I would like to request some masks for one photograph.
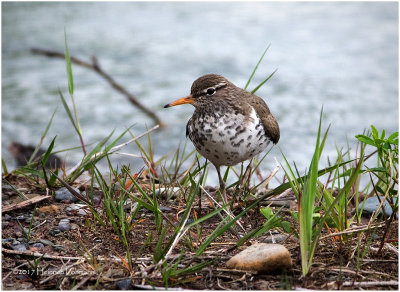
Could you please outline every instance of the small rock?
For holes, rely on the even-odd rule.
[[[64,247],[63,245],[53,245],[53,248],[56,250],[67,252],[67,251]]]
[[[172,209],[168,207],[164,206],[159,206],[160,211],[163,212],[167,213],[172,212]]]
[[[77,224],[73,223],[71,224],[71,228],[69,229],[74,230],[80,229],[79,228],[79,226]]]
[[[25,218],[25,223],[31,224],[30,223],[32,219],[32,216]]]
[[[62,233],[61,232],[58,228],[53,228],[55,229],[51,229],[49,232],[50,235],[54,236],[58,236]]]
[[[68,219],[61,219],[58,225],[58,228],[59,230],[64,232],[65,231],[69,231],[71,227],[70,220]]]
[[[39,242],[45,245],[49,246],[53,246],[54,245],[51,241],[44,239],[40,239]]]
[[[4,219],[7,221],[11,220],[13,217],[7,214],[5,214]]]
[[[86,209],[88,207],[84,204],[70,204],[65,210],[68,216],[69,215],[73,215],[88,216],[90,213],[90,211]]]
[[[97,206],[101,204],[102,200],[102,196],[100,195],[94,195],[93,198],[93,203]]]
[[[40,248],[39,249],[44,247],[44,244],[39,242],[38,243],[34,243],[33,242],[32,247]]]
[[[129,199],[128,198],[123,206],[123,210],[126,212],[129,212],[137,207],[138,203],[137,202],[133,202]]]
[[[55,192],[55,200],[61,202],[65,202],[67,201],[72,202],[76,202],[80,201],[73,195],[71,193],[66,187],[62,187],[64,188],[61,188]],[[80,194],[80,193],[79,189],[75,188],[73,188],[76,192]]]
[[[25,244],[15,244],[17,245],[13,245],[12,248],[14,250],[21,251],[25,251],[27,250],[27,246],[26,248]]]
[[[155,190],[156,197],[157,196],[159,196],[165,194],[169,195],[174,194],[180,190],[180,188],[179,187],[176,187],[172,188],[160,188]]]
[[[380,202],[376,196],[374,197],[366,198],[363,210],[363,214],[372,214],[377,211],[378,207],[380,206]],[[393,211],[389,204],[387,200],[383,203],[383,209],[385,213],[388,217],[392,215]],[[361,210],[363,203],[364,202],[360,202],[358,205],[358,211],[362,211]],[[381,201],[385,198],[383,196],[378,196]],[[398,198],[396,198],[395,200],[395,204],[396,202]],[[381,215],[382,213],[382,208],[380,211]]]
[[[2,243],[12,242],[16,240],[13,238],[4,238],[6,239],[2,239]]]
[[[288,268],[292,265],[292,262],[289,251],[283,245],[277,244],[256,243],[236,255],[229,260],[226,264],[228,268],[233,268],[243,270],[247,270],[263,272],[273,272]]]
[[[288,236],[286,236],[282,234],[277,234],[273,235],[270,235],[266,237],[263,241],[265,243],[279,243],[285,240]]]
[[[123,290],[128,290],[130,286],[131,282],[131,278],[126,278],[128,279],[119,280],[121,281],[116,282],[116,284],[118,288],[118,289]]]
[[[26,214],[18,216],[17,215],[16,219],[21,221],[27,219],[25,218],[30,218],[30,216]]]
[[[18,238],[17,237],[17,241],[25,243],[27,243],[27,239],[22,237]]]
[[[23,274],[19,274],[15,277],[19,280],[24,281],[28,279],[29,278],[25,275]]]
[[[2,191],[3,193],[8,191],[9,192],[13,192],[14,190],[14,188],[13,187],[9,185],[4,185],[3,183],[2,187]]]

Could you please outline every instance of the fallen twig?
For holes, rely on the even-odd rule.
[[[12,211],[19,209],[25,208],[29,206],[37,203],[47,199],[51,198],[51,196],[41,196],[39,195],[25,201],[11,205],[6,206],[2,206],[2,213],[4,213]]]
[[[345,287],[365,287],[384,286],[398,286],[398,281],[392,280],[390,281],[376,281],[360,282],[346,281],[342,283],[342,286]]]
[[[340,232],[332,233],[322,237],[319,239],[322,240],[331,237],[337,236],[338,235],[356,233],[370,230],[374,228],[379,228],[384,226],[386,224],[384,223],[380,223],[378,224],[373,225],[369,226],[369,225],[364,226],[360,226],[350,229],[345,230]]]
[[[118,83],[108,74],[101,68],[97,59],[95,56],[92,56],[91,63],[81,60],[75,57],[71,56],[71,62],[75,64],[92,70],[96,72],[105,79],[109,82],[112,87],[127,97],[128,100],[135,106],[141,110],[151,118],[153,119],[156,124],[160,124],[164,129],[165,125],[157,115],[145,106],[138,101],[135,96],[127,91],[123,86]],[[42,55],[47,57],[65,59],[65,54],[55,51],[37,48],[31,48],[31,52],[34,54]]]
[[[65,261],[72,260],[81,261],[85,261],[87,260],[83,257],[60,256],[46,254],[38,253],[40,252],[27,251],[9,250],[11,249],[2,248],[2,252],[6,254],[10,254],[27,256],[38,257],[43,257],[43,259],[56,260]],[[113,262],[122,262],[120,258],[115,257],[115,258],[106,257],[102,257],[98,256],[96,260],[104,262],[110,261]],[[136,258],[135,263],[140,263],[144,261],[148,262],[152,262],[154,260],[150,257],[146,257],[144,258]]]

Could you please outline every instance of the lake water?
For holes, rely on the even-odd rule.
[[[79,146],[79,140],[64,110],[57,92],[59,87],[68,98],[65,61],[31,54],[30,47],[64,51],[64,28],[67,32],[70,55],[89,61],[92,54],[98,57],[101,67],[157,114],[167,124],[167,128],[152,134],[153,151],[158,158],[173,151],[185,142],[185,126],[194,109],[189,105],[164,110],[163,105],[175,99],[189,94],[191,84],[198,77],[207,73],[219,73],[243,88],[264,49],[272,44],[248,89],[252,89],[277,68],[276,74],[256,93],[265,99],[280,125],[281,139],[261,165],[266,175],[275,165],[275,157],[278,162],[283,162],[280,150],[302,170],[308,167],[313,151],[320,110],[324,106],[323,127],[331,126],[321,166],[326,165],[326,157],[335,158],[336,148],[346,146],[346,138],[355,152],[354,135],[361,133],[372,124],[389,132],[398,131],[398,4],[394,2],[203,2],[149,2],[95,3],[58,2],[6,3],[2,2],[2,157],[10,170],[16,165],[7,148],[11,141],[37,145],[53,111],[58,108],[44,145],[48,145],[56,135],[56,150]],[[147,116],[134,107],[97,74],[75,65],[73,69],[75,88],[75,98],[86,143],[97,143],[114,129],[117,135],[133,124],[133,133],[138,135],[153,124]],[[140,158],[114,157],[119,163],[130,164],[135,171],[144,165]],[[70,151],[60,155],[72,164],[83,156],[80,151]],[[137,146],[131,145],[123,151],[138,154]],[[211,174],[210,183],[217,183],[217,178]],[[190,142],[187,149],[194,149]]]

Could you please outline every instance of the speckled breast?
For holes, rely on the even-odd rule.
[[[248,117],[228,110],[224,112],[214,112],[211,114],[204,114],[198,115],[194,114],[187,124],[187,134],[197,150],[200,154],[217,166],[225,165],[226,166],[231,166],[243,161],[247,160],[263,151],[271,141],[265,134],[263,126],[254,109],[253,109]]]

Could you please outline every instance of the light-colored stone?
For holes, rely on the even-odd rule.
[[[87,205],[85,204],[70,204],[65,210],[68,216],[69,215],[74,215],[87,216],[91,213],[88,209]]]
[[[226,264],[228,268],[265,272],[269,272],[280,271],[280,270],[290,268],[292,264],[292,261],[289,252],[285,246],[278,244],[256,243],[236,255],[229,260]]]

